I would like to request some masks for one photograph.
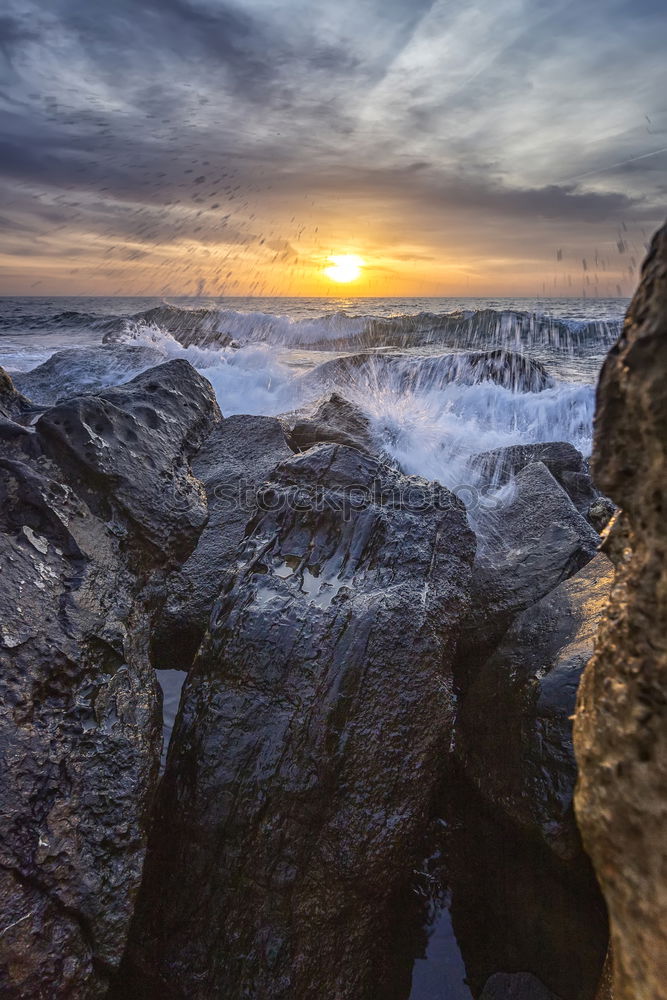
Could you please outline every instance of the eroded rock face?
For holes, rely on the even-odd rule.
[[[571,860],[580,852],[579,839],[572,810],[572,799],[576,777],[571,721],[581,674],[593,651],[594,640],[608,597],[613,575],[612,563],[600,553],[580,571],[523,612],[507,632],[497,650],[476,673],[462,704],[457,726],[457,753],[468,776],[490,804],[501,809],[507,817],[544,842],[560,859]]]
[[[187,470],[187,457],[197,435],[219,418],[208,387],[191,368],[173,362],[153,372],[143,391],[135,384],[117,389],[111,399],[91,397],[45,413],[23,447],[19,436],[0,458],[0,699],[0,809],[3,819],[0,839],[0,993],[18,1000],[103,997],[121,958],[143,865],[149,808],[154,793],[161,742],[160,696],[148,653],[153,585],[174,551],[186,551],[197,540],[193,528],[202,516],[198,487]],[[159,548],[146,528],[151,518],[146,481],[158,472],[158,457],[148,469],[144,461],[156,443],[156,423],[169,426],[169,447],[162,470],[174,469],[194,510],[179,521],[162,516],[165,500],[157,494],[155,515],[164,529]],[[96,427],[101,413],[132,442],[131,447]]]
[[[580,774],[576,797],[577,817],[610,910],[615,994],[617,1000],[664,1000],[667,975],[667,522],[664,515],[667,508],[667,227],[657,234],[644,266],[641,284],[629,309],[623,332],[604,364],[599,386],[592,471],[598,484],[622,509],[626,546],[594,656],[586,670],[581,684],[575,724],[575,744]]]
[[[208,521],[191,556],[167,581],[167,599],[155,623],[152,639],[154,663],[161,668],[188,670],[208,625],[212,607],[221,590],[224,579],[232,566],[247,523],[256,510],[258,489],[276,465],[292,456],[278,419],[272,417],[239,415],[227,418],[215,429],[193,461],[193,471],[207,492]]]
[[[461,621],[467,610],[474,542],[461,503],[443,487],[405,476],[350,447],[323,445],[280,465],[271,476],[265,507],[252,522],[238,554],[236,574],[228,576],[206,637],[187,681],[167,765],[121,992],[142,996],[284,998],[305,997],[372,998],[383,959],[392,896],[409,876],[416,836],[423,827],[433,789],[451,738],[453,706],[451,669]]]

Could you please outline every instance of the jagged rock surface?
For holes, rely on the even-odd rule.
[[[585,672],[580,688],[575,725],[575,746],[580,773],[575,804],[584,843],[594,863],[610,912],[615,1000],[664,1000],[667,980],[667,512],[667,226],[656,235],[620,339],[607,358],[600,377],[592,467],[597,484],[622,508],[625,544],[609,607],[599,633],[596,652]]]
[[[247,523],[256,511],[258,490],[276,464],[292,456],[279,421],[272,417],[239,415],[227,418],[215,429],[193,461],[193,471],[206,490],[208,509],[208,521],[191,556],[167,581],[167,599],[156,621],[152,639],[154,663],[161,668],[188,670],[208,625],[212,607],[220,592],[224,578],[232,566]]]
[[[236,575],[228,578],[185,689],[165,775],[121,992],[142,996],[206,998],[216,995],[261,1000],[325,995],[358,1000],[374,997],[394,892],[409,875],[416,836],[425,821],[432,791],[451,737],[453,706],[451,669],[461,620],[467,609],[474,541],[460,502],[444,488],[405,476],[350,448],[325,444],[282,464],[273,474],[264,511],[258,512],[239,551]],[[416,510],[404,500],[407,488],[420,488],[430,502]]]
[[[18,436],[0,457],[0,543],[3,571],[0,580],[0,748],[1,752],[0,809],[3,819],[0,839],[0,993],[16,1000],[47,1000],[61,996],[81,1000],[104,997],[122,955],[143,864],[149,808],[154,793],[161,742],[160,695],[148,654],[152,586],[173,552],[191,549],[203,510],[197,486],[187,471],[187,455],[219,416],[210,387],[188,366],[176,361],[152,372],[149,379],[115,390],[111,398],[88,397],[44,414],[26,440]],[[163,499],[156,495],[155,518],[163,524],[160,547],[148,540],[153,516],[147,496],[158,478],[170,491],[170,480],[158,474],[177,467],[182,496],[190,499],[195,511],[179,520],[163,517]],[[167,454],[146,464],[152,448],[166,449],[155,423],[169,439]],[[101,414],[124,435],[117,441],[99,424]]]
[[[549,846],[558,857],[571,861],[581,851],[571,804],[577,772],[572,743],[572,717],[581,673],[593,652],[593,642],[613,579],[613,565],[600,553],[580,571],[523,612],[507,632],[497,650],[477,672],[464,698],[457,725],[457,752],[467,774],[487,801]]]

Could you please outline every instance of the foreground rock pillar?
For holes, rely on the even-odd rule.
[[[405,476],[352,448],[325,444],[279,465],[272,475],[264,510],[251,520],[185,688],[169,754],[120,996],[272,1000],[329,997],[339,1000],[368,1000],[383,995],[379,982],[386,968],[393,895],[407,880],[452,733],[454,703],[452,669],[461,622],[467,613],[475,542],[460,501],[440,486]]]
[[[593,466],[597,483],[623,510],[616,534],[618,571],[607,612],[599,632],[596,653],[586,669],[580,689],[574,731],[579,770],[576,809],[586,848],[590,853],[610,911],[615,1000],[656,1000],[667,997],[667,230],[666,226],[656,235],[644,266],[641,284],[629,309],[622,335],[606,360],[599,383]]]

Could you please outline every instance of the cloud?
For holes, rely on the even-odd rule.
[[[469,253],[531,253],[564,235],[580,248],[610,239],[622,221],[649,228],[661,218],[667,153],[639,160],[646,151],[660,148],[667,127],[665,46],[667,12],[659,0],[597,0],[589,5],[541,0],[484,0],[462,6],[439,0],[340,0],[336,5],[318,0],[117,0],[101,8],[85,0],[9,0],[0,19],[0,181],[12,210],[4,213],[16,253],[38,232],[51,249],[97,240],[101,249],[127,239],[127,259],[141,266],[189,240],[205,248],[220,245],[280,255],[285,244],[300,257],[354,238],[393,247],[397,260],[430,260],[448,252],[453,231]]]

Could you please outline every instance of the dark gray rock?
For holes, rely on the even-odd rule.
[[[385,352],[365,353],[343,356],[321,364],[302,378],[306,384],[314,383],[324,386],[339,386],[346,381],[362,392],[366,386],[376,389],[378,385],[389,384],[398,391],[426,391],[443,388],[452,383],[471,385],[489,381],[515,392],[539,392],[551,385],[553,381],[542,364],[524,354],[503,349],[488,351],[478,351],[429,356],[418,356]]]
[[[108,389],[98,394],[75,397],[48,410],[39,420],[37,426],[43,438],[48,439],[51,451],[75,475],[79,472],[102,497],[110,493],[114,503],[106,512],[112,518],[117,507],[129,519],[147,542],[177,559],[183,558],[184,549],[190,552],[207,518],[206,500],[202,486],[192,475],[188,463],[210,432],[215,419],[221,419],[212,386],[185,360],[173,360],[143,373],[124,385]]]
[[[559,1000],[534,974],[524,972],[519,973],[496,973],[487,980],[479,1000]]]
[[[583,456],[574,446],[567,442],[547,442],[503,447],[478,454],[471,461],[471,466],[480,477],[496,486],[502,486],[528,465],[541,461],[563,487],[563,475],[568,474],[585,474],[587,469]]]
[[[369,420],[357,406],[338,393],[332,393],[329,397],[318,402],[310,414],[298,416],[288,424],[288,441],[293,451],[305,451],[316,443],[333,443],[342,444],[372,453],[377,452]]]
[[[517,614],[536,602],[585,565],[595,554],[601,538],[580,513],[543,463],[537,462],[525,467],[515,476],[510,499],[500,507],[479,511],[477,522],[480,544],[473,577],[473,606],[466,632],[466,656],[472,663],[489,655]]]
[[[272,998],[333,996],[361,1000],[375,996],[378,968],[384,963],[392,896],[410,874],[416,838],[426,819],[434,785],[452,736],[452,665],[461,620],[466,614],[474,540],[460,502],[443,487],[403,475],[354,449],[325,444],[278,466],[238,554],[236,572],[228,575],[205,640],[186,683],[164,778],[121,993],[207,999],[212,996]]]
[[[15,373],[13,377],[16,387],[38,405],[51,405],[81,393],[97,392],[109,386],[124,382],[132,376],[164,361],[164,355],[156,349],[145,345],[116,344],[73,348],[54,353],[48,360],[29,372]]]
[[[160,694],[148,654],[152,595],[172,551],[185,551],[195,543],[191,527],[200,515],[197,489],[186,491],[196,508],[195,514],[164,526],[164,552],[147,539],[138,521],[151,518],[147,495],[143,495],[144,460],[156,440],[138,413],[139,390],[134,385],[114,396],[113,425],[135,430],[132,453],[110,434],[104,435],[104,475],[92,457],[75,463],[85,437],[82,421],[95,413],[95,402],[45,414],[34,433],[35,448],[20,453],[20,438],[10,457],[0,457],[0,547],[3,571],[0,577],[0,809],[3,819],[0,835],[0,994],[20,1000],[46,1000],[60,996],[80,1000],[105,997],[121,958],[143,866],[149,811],[155,790],[161,742]],[[170,424],[169,456],[184,465],[194,435],[213,425],[219,414],[207,388],[178,363],[155,371],[144,402],[160,398],[160,420]],[[172,390],[174,379],[194,393],[190,399]],[[140,498],[132,503],[131,484],[134,478]],[[161,499],[156,497],[156,518],[160,517]],[[112,475],[113,461],[122,474]]]
[[[568,442],[549,442],[510,446],[479,454],[472,459],[471,467],[481,481],[498,487],[503,485],[529,464],[542,461],[573,502],[578,511],[583,514],[596,531],[602,532],[616,508],[610,500],[602,495],[593,483],[587,463],[580,452]]]
[[[571,723],[580,676],[593,652],[594,638],[610,591],[614,570],[605,555],[599,553],[584,568],[518,617],[491,658],[478,670],[464,698],[457,725],[457,754],[468,776],[489,803],[504,812],[508,818],[546,843],[558,857],[569,860],[579,855],[580,845],[572,808],[572,800],[576,776]]]
[[[213,604],[220,592],[224,578],[232,566],[247,523],[256,510],[258,490],[276,464],[292,456],[278,419],[272,417],[239,415],[224,419],[207,440],[193,461],[193,471],[205,488],[208,508],[208,521],[190,558],[166,582],[167,599],[155,623],[152,640],[154,663],[161,668],[188,670],[208,625]]]

